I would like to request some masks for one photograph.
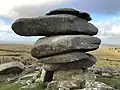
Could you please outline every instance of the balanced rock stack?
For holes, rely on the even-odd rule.
[[[43,67],[46,72],[45,76],[44,74],[44,80],[42,81],[51,81],[53,76],[54,71],[64,70],[79,69],[85,69],[94,65],[96,61],[96,58],[90,54],[89,54],[85,52],[90,51],[98,49],[101,42],[102,41],[98,38],[96,37],[92,37],[98,33],[98,29],[92,24],[88,22],[89,20],[90,22],[91,18],[89,14],[84,12],[80,12],[76,10],[69,8],[61,8],[59,9],[53,10],[48,13],[44,16],[40,16],[36,18],[22,18],[15,21],[12,26],[13,31],[17,34],[23,36],[47,36],[38,40],[37,40],[32,50],[31,51],[31,55],[36,58],[39,59],[39,62],[44,64],[44,66]]]

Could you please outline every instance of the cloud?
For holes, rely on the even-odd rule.
[[[41,36],[39,37],[28,37],[20,36],[14,33],[2,32],[4,33],[0,33],[0,38],[1,36],[0,41],[11,42],[18,42],[31,43],[35,43],[38,38],[41,38]]]
[[[120,15],[119,17],[115,16],[120,12],[120,1],[118,0],[33,0],[2,0],[0,3],[0,16],[6,17],[12,19],[16,19],[22,17],[37,17],[44,14],[49,11],[53,9],[64,7],[74,8],[79,10],[82,11],[86,11],[86,12],[99,14],[98,20],[96,21],[93,20],[92,23],[99,28],[99,34],[98,32],[97,36],[102,39],[102,42],[111,42],[111,40],[114,41],[116,40],[116,42],[118,41],[120,44],[119,38],[120,40]],[[36,40],[36,37],[30,37],[28,38],[19,36],[14,33],[11,29],[11,25],[6,23],[4,20],[0,20],[0,36],[1,36],[0,40],[13,40],[14,37],[14,40],[23,40],[27,41]],[[105,18],[101,20],[99,18],[101,14],[108,15],[113,15],[109,18],[105,19]],[[115,40],[113,40],[114,38]],[[113,16],[115,17],[112,17]]]
[[[116,17],[113,17],[109,19],[100,20],[96,21],[91,21],[99,30],[98,34],[96,36],[100,38],[101,39],[103,44],[120,44],[120,16],[118,17],[114,16]]]
[[[15,18],[22,17],[37,16],[43,14],[45,12],[49,11],[51,9],[59,7],[60,4],[64,4],[62,3],[69,1],[67,0],[33,0],[35,1],[31,0],[8,0],[10,1],[6,0],[2,0],[4,1],[1,1],[0,6],[0,15],[8,18]]]
[[[96,35],[101,36],[105,36],[116,37],[120,36],[120,17],[115,17],[117,16],[113,17],[109,19],[104,19],[104,22],[103,20],[99,20],[95,22],[91,22],[97,27],[98,27],[99,31],[100,32]]]
[[[99,32],[99,34],[98,32],[97,37],[99,37],[102,41],[103,44],[119,44],[120,42],[120,17],[114,17],[108,20],[109,19],[107,19],[103,21],[102,20],[96,21],[91,21],[91,23],[93,23],[97,28],[98,26]],[[42,36],[36,37],[28,37],[20,36],[16,34],[12,31],[11,26],[10,24],[6,24],[6,21],[2,20],[0,20],[0,41],[15,42],[30,43],[35,43],[36,40]]]
[[[11,18],[28,17],[38,16],[47,12],[50,10],[57,8],[64,7],[68,7],[77,9],[88,12],[92,13],[107,14],[107,15],[119,13],[120,9],[120,0],[33,0],[35,1],[31,0],[2,0],[0,3],[0,15],[6,17]]]
[[[0,19],[0,33],[2,33],[6,32],[11,33],[12,32],[11,27],[11,26],[5,23],[5,21]]]
[[[73,1],[72,5],[73,5],[80,10],[84,10],[92,13],[107,14],[107,15],[110,14],[115,14],[119,12],[120,10],[120,0],[71,0]]]
[[[102,41],[102,43],[120,43],[120,17],[113,17],[110,19],[104,19],[104,22],[103,20],[91,21],[91,23],[93,23],[99,30],[98,35],[97,33],[97,37],[99,37]],[[0,36],[1,36],[0,40],[16,41],[20,40],[19,41],[31,42],[35,42],[39,37],[26,37],[20,36],[16,34],[12,31],[11,26],[10,24],[5,24],[7,23],[3,20],[0,20]]]
[[[14,33],[12,29],[11,30],[11,25],[10,24],[6,24],[6,21],[0,19],[0,44],[2,40],[3,41],[9,42],[12,41],[12,42],[15,41],[22,42],[26,42],[27,43],[28,42],[33,43],[39,38],[43,36],[35,37],[28,37],[20,36]]]

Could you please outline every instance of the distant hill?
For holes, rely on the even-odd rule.
[[[36,43],[32,41],[30,42],[17,41],[2,41],[1,39],[0,44],[33,44]]]
[[[120,46],[118,45],[101,45],[99,49],[94,51],[88,52],[89,53],[93,54],[97,59],[97,63],[95,64],[102,66],[120,66]],[[6,42],[2,41],[1,43],[0,41],[1,45],[0,43],[0,49],[2,50],[1,54],[3,52],[3,48],[5,50],[16,50],[20,51],[21,50],[26,51],[31,50],[31,49],[33,45],[33,44],[28,43],[16,42]],[[19,44],[20,43],[22,44]]]
[[[108,65],[112,66],[111,65],[115,66],[119,66],[120,64],[120,46],[118,45],[101,45],[99,49],[94,51],[89,52],[96,56],[97,60],[97,65],[101,65],[110,66]]]

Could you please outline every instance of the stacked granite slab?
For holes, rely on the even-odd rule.
[[[80,12],[76,10],[69,8],[61,8],[59,9],[53,10],[47,13],[46,15],[37,17],[35,18],[22,18],[15,21],[12,26],[13,31],[17,34],[23,36],[46,36],[46,37],[38,39],[35,44],[32,50],[31,51],[31,55],[36,58],[39,59],[39,62],[44,64],[43,69],[47,72],[46,74],[50,79],[50,75],[51,77],[50,82],[52,79],[52,78],[54,71],[64,70],[79,69],[84,69],[90,67],[94,65],[96,61],[96,58],[92,55],[85,52],[92,51],[98,49],[101,42],[102,41],[98,38],[96,37],[92,37],[98,33],[98,29],[92,24],[88,22],[89,20],[90,22],[91,18],[89,14],[85,12]]]

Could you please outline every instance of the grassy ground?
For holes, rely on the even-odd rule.
[[[4,63],[14,61],[20,61],[26,64],[32,64],[37,63],[37,59],[33,58],[30,54],[30,50],[32,49],[33,45],[29,45],[17,44],[0,44],[0,63]],[[120,46],[106,45],[104,46],[99,46],[101,47],[97,50],[90,52],[88,53],[92,53],[97,59],[97,61],[96,65],[103,66],[120,66]]]
[[[103,82],[104,83],[115,88],[115,89],[120,90],[120,77],[116,78],[112,77],[114,78],[102,77],[97,77],[96,80],[97,81]]]
[[[26,89],[22,89],[21,86],[23,86],[19,84],[15,84],[5,83],[0,83],[0,90],[44,90],[46,88],[45,84],[39,84],[36,88]]]
[[[0,63],[4,63],[14,61],[20,61],[24,63],[25,64],[36,64],[37,63],[37,59],[33,58],[30,54],[30,51],[32,47],[32,45],[28,45],[18,44],[0,44]]]
[[[14,61],[20,61],[24,63],[25,64],[36,64],[37,62],[37,60],[30,55],[30,51],[33,46],[32,45],[14,44],[0,44],[0,63],[4,63]],[[120,52],[119,48],[120,46],[110,46],[106,45],[108,46],[101,46],[98,50],[90,52],[88,52],[92,54],[97,58],[97,62],[96,65],[101,66],[120,66]],[[97,77],[97,79],[95,80],[103,82],[114,87],[115,87],[119,88],[120,86],[120,78],[109,78],[101,77]],[[20,89],[21,85],[17,84],[11,84],[3,83],[4,82],[0,83],[0,90],[23,90],[25,89]],[[44,90],[44,85],[40,84],[37,88],[31,89],[28,90]]]
[[[101,66],[120,66],[120,52],[119,52],[116,50],[114,49],[118,47],[119,46],[101,46],[98,50],[90,52],[90,53],[94,55],[97,59],[96,65]],[[111,50],[112,49],[114,50]]]
[[[15,85],[2,82],[0,84],[0,90],[19,90],[19,89],[21,85],[17,84]]]

